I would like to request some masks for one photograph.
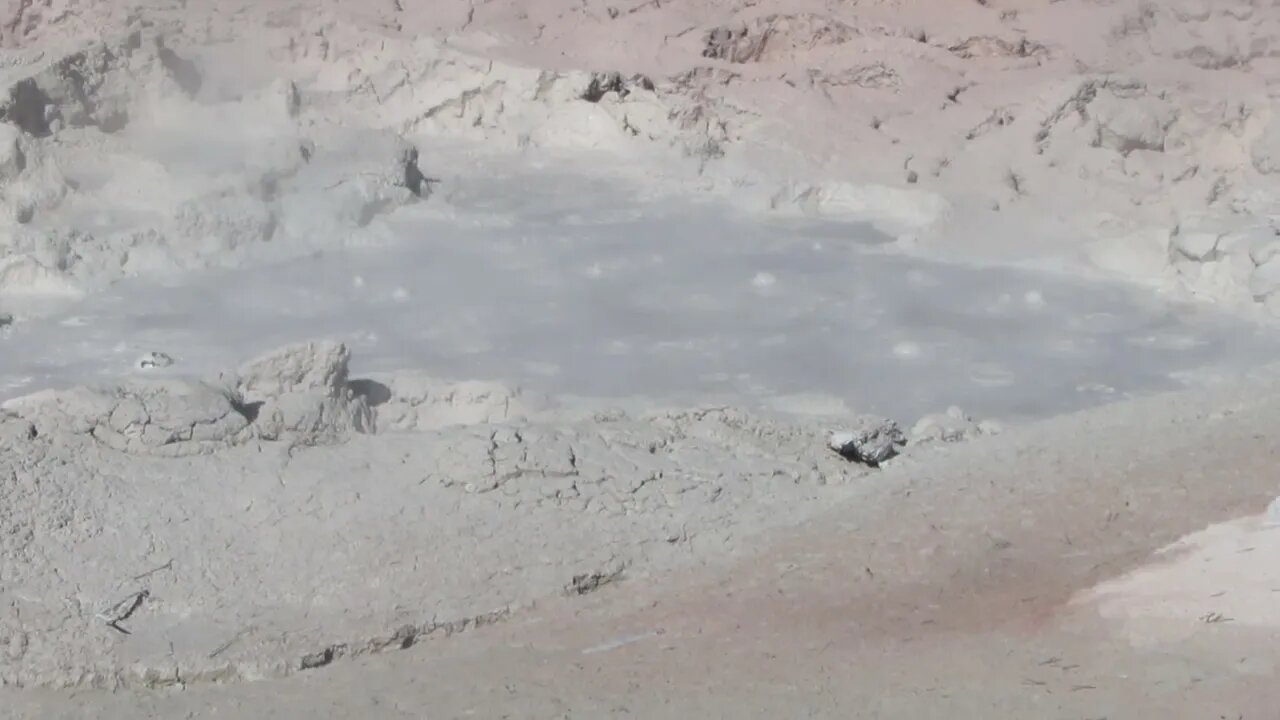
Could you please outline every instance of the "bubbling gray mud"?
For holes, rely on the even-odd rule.
[[[134,373],[138,355],[157,350],[179,359],[173,373],[211,372],[260,347],[318,336],[341,337],[357,350],[363,370],[420,367],[440,376],[497,378],[548,393],[611,397],[656,396],[688,401],[728,397],[754,407],[798,407],[794,399],[815,396],[906,420],[955,403],[983,417],[1042,417],[1122,398],[1235,375],[1268,361],[1280,344],[1265,331],[1204,308],[1175,305],[1120,285],[1004,267],[973,267],[885,253],[881,237],[861,225],[762,224],[710,207],[628,205],[621,201],[517,207],[499,222],[485,195],[455,191],[449,220],[423,209],[403,209],[388,219],[386,244],[231,272],[207,272],[160,286],[140,281],[125,283],[66,314],[15,327],[5,343],[0,393]]]

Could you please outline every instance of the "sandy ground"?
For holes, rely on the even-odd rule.
[[[1274,385],[1218,393],[1163,396],[1053,420],[949,450],[929,460],[890,468],[862,497],[840,504],[815,521],[765,537],[735,561],[637,583],[622,579],[589,595],[553,600],[504,623],[279,681],[188,688],[155,694],[83,692],[64,697],[6,691],[6,706],[13,717],[698,717],[1075,718],[1127,717],[1264,718],[1280,700],[1274,679],[1280,635],[1271,600],[1280,588],[1270,547],[1277,531],[1255,518],[1205,537],[1191,540],[1202,552],[1156,553],[1181,536],[1233,518],[1255,515],[1274,495],[1275,439],[1265,432],[1280,416]],[[1157,413],[1165,420],[1156,429],[1139,420]],[[1143,598],[1165,597],[1156,610]],[[1257,534],[1241,544],[1241,529]]]

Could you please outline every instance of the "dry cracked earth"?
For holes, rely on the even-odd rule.
[[[860,492],[809,523],[760,536],[732,562],[634,579],[625,573],[599,578],[502,621],[447,637],[432,637],[401,651],[331,665],[280,680],[230,685],[193,684],[178,692],[84,691],[65,696],[4,692],[14,716],[67,717],[350,717],[647,717],[1124,718],[1267,718],[1280,697],[1274,682],[1277,628],[1237,623],[1212,613],[1213,603],[1233,588],[1203,587],[1201,610],[1159,638],[1140,641],[1078,594],[1097,583],[1150,561],[1155,550],[1207,524],[1255,512],[1274,495],[1275,440],[1261,429],[1280,416],[1280,401],[1240,389],[1232,395],[1168,396],[1129,403],[1104,412],[1060,418],[887,469]],[[1163,413],[1158,443],[1139,420]]]

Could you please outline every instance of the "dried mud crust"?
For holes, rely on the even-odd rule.
[[[821,716],[858,716],[871,707],[889,718],[1035,716],[1048,709],[1068,717],[1098,717],[1118,710],[1164,715],[1227,713],[1264,716],[1274,700],[1275,629],[1216,620],[1208,611],[1242,600],[1241,586],[1185,587],[1187,636],[1144,647],[1131,644],[1123,626],[1097,616],[1094,598],[1072,604],[1079,591],[1153,561],[1152,552],[1191,530],[1258,509],[1274,496],[1274,442],[1256,429],[1273,425],[1279,410],[1270,384],[1144,399],[1019,428],[998,439],[875,474],[875,483],[826,514],[754,539],[736,557],[651,578],[638,566],[610,563],[572,573],[538,607],[447,643],[417,643],[413,652],[339,663],[352,645],[326,644],[309,651],[306,663],[326,670],[263,683],[191,686],[184,693],[116,692],[66,695],[0,691],[21,712],[89,712],[102,717],[135,717],[141,707],[160,714],[310,717],[317,712],[413,715],[426,705],[447,716],[478,712],[536,717],[705,715],[715,717],[778,717],[802,711]],[[1254,554],[1229,543],[1219,547],[1237,565]],[[406,630],[381,635],[391,648],[413,635]],[[1156,573],[1177,566],[1157,557]],[[1118,588],[1102,584],[1104,597]]]
[[[5,579],[0,624],[0,681],[16,686],[164,685],[273,676],[326,665],[339,658],[407,647],[427,636],[454,633],[499,620],[544,596],[587,593],[661,567],[725,555],[758,529],[803,516],[850,490],[874,471],[829,449],[826,425],[782,422],[726,407],[630,415],[613,411],[570,420],[494,383],[448,383],[411,374],[373,379],[349,379],[347,347],[319,341],[281,348],[207,382],[167,380],[39,393],[5,403],[0,429],[6,444],[0,462],[0,572]],[[838,426],[869,437],[881,434],[879,418],[846,417]]]

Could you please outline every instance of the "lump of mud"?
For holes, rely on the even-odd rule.
[[[255,432],[263,439],[276,440],[288,437],[311,440],[336,438],[351,432],[373,432],[373,414],[366,397],[355,392],[348,381],[350,352],[346,345],[337,342],[319,341],[286,346],[268,353],[243,365],[235,375],[234,386],[247,415],[253,419]]]
[[[830,433],[827,446],[846,459],[852,461],[875,467],[897,455],[906,441],[906,437],[896,423],[890,420],[881,420],[877,422],[864,422],[859,428],[839,430]]]
[[[208,382],[164,378],[134,380],[109,388],[82,387],[61,391],[46,391],[10,400],[2,406],[5,411],[29,423],[39,435],[87,435],[109,448],[136,455],[182,456],[209,453],[253,439],[302,441],[310,444],[338,439],[352,432],[373,432],[375,420],[366,398],[356,393],[348,382],[349,349],[339,342],[314,342],[282,347],[242,366],[236,373]]]
[[[223,389],[205,383],[168,379],[131,382],[109,389],[76,388],[64,391],[45,391],[6,402],[4,409],[30,424],[33,433],[42,436],[65,434],[88,435],[107,447],[131,454],[178,456],[206,453],[231,444],[250,422],[239,410],[235,398]]]
[[[923,416],[910,431],[912,444],[931,442],[956,443],[982,436],[999,434],[1001,429],[998,423],[987,421],[977,421],[958,407],[952,406],[944,412]]]

